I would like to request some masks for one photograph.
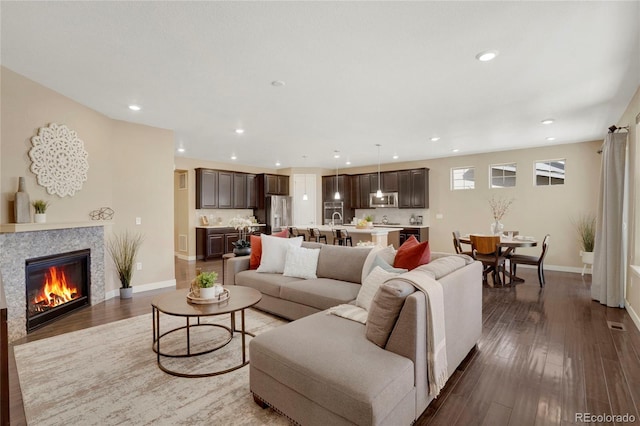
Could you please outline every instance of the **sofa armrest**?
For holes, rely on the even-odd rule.
[[[226,261],[226,264],[224,274],[224,285],[235,285],[235,275],[239,272],[246,270],[249,270],[250,264],[250,256],[249,255],[245,256],[238,256],[230,258]]]

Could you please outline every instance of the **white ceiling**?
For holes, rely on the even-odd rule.
[[[303,166],[332,168],[350,158],[353,167],[378,163],[376,144],[381,144],[382,162],[411,160],[602,139],[608,126],[617,122],[640,83],[640,2],[201,2],[0,2],[2,65],[113,118],[175,130],[176,146],[184,145],[184,156],[232,163],[230,155],[237,155],[236,163],[270,168]],[[490,48],[501,52],[493,62],[480,63],[474,55]],[[539,122],[551,116],[557,122],[546,127]],[[143,110],[133,113],[126,106],[139,103]],[[285,87],[271,86],[273,80],[285,80]],[[332,157],[335,149],[342,153],[339,162]],[[247,130],[242,136],[234,133],[238,126]],[[431,136],[440,136],[439,142],[428,141]]]

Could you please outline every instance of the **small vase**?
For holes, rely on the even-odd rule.
[[[14,210],[15,219],[16,223],[30,223],[31,221],[30,199],[28,194],[26,191],[26,185],[24,177],[19,177],[19,185],[18,192],[15,193]]]
[[[125,288],[121,288],[119,289],[120,293],[120,298],[123,299],[128,299],[132,298],[133,287],[127,287]]]
[[[241,248],[234,248],[233,253],[237,256],[243,256],[250,255],[251,253],[251,247],[245,247]]]
[[[46,213],[37,213],[34,215],[34,219],[35,223],[46,223]]]
[[[494,235],[500,235],[503,233],[504,225],[497,220],[491,224],[491,234]]]

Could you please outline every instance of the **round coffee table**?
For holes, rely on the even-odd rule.
[[[243,367],[249,363],[246,356],[246,335],[253,336],[255,335],[245,330],[245,309],[257,304],[263,298],[260,292],[252,288],[232,285],[225,288],[229,291],[229,299],[220,303],[206,304],[192,304],[187,301],[188,290],[178,290],[160,295],[152,301],[153,333],[153,343],[152,347],[157,356],[158,367],[163,371],[174,376],[195,378],[200,377],[208,377],[227,373]],[[234,332],[240,332],[242,344],[242,360],[240,364],[226,369],[209,373],[190,374],[171,370],[164,366],[161,361],[161,357],[192,357],[213,352],[225,346],[232,340]],[[191,352],[191,342],[190,329],[194,327],[216,327],[224,329],[229,333],[228,339],[214,348],[196,352]],[[167,335],[186,328],[186,349],[184,353],[173,354],[163,353],[160,348],[162,338]],[[186,318],[186,325],[172,329],[160,334],[160,313],[173,316]],[[230,314],[230,327],[217,324],[201,323],[200,317],[221,315]],[[239,310],[241,314],[241,330],[236,329],[235,314]],[[191,324],[190,319],[196,317],[197,324]]]

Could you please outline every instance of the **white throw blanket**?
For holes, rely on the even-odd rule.
[[[394,280],[398,280],[405,281],[424,293],[427,301],[427,325],[426,329],[427,355],[427,378],[429,385],[429,396],[437,397],[448,379],[448,366],[446,352],[445,325],[443,292],[442,285],[434,279],[432,273],[418,268],[394,278]]]

